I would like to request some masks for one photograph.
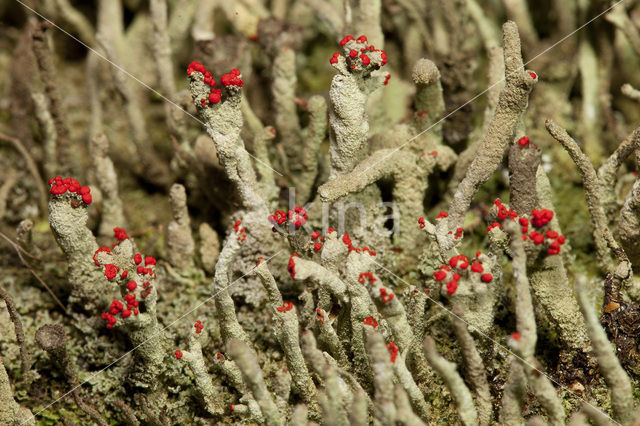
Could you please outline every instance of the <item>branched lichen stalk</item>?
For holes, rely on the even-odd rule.
[[[373,377],[375,392],[374,417],[374,422],[384,425],[390,425],[395,423],[396,415],[396,410],[393,395],[394,384],[393,383],[394,375],[390,359],[390,355],[385,345],[382,335],[370,327],[365,328],[366,342],[366,349],[371,361],[373,372]]]
[[[200,238],[199,253],[203,269],[209,274],[213,274],[215,270],[215,266],[217,262],[220,252],[220,241],[217,232],[211,228],[211,226],[204,221],[199,227],[199,234]]]
[[[633,417],[634,406],[632,394],[632,388],[630,380],[620,363],[613,350],[604,330],[601,325],[586,291],[586,279],[583,275],[578,278],[575,286],[580,309],[584,317],[587,328],[588,334],[602,374],[611,393],[611,402],[614,414],[614,418],[622,424],[630,424]]]
[[[452,322],[457,341],[461,348],[463,357],[467,368],[469,379],[476,393],[476,403],[478,411],[478,417],[479,425],[490,425],[492,418],[492,403],[489,385],[487,379],[484,363],[476,347],[475,341],[467,329],[467,325],[460,317],[462,314],[462,308],[456,305],[453,310]]]
[[[150,5],[151,19],[153,26],[153,37],[152,50],[157,70],[159,84],[164,96],[175,102],[177,100],[175,83],[174,70],[172,58],[171,43],[167,27],[167,5],[166,0],[151,0]],[[168,102],[164,102],[166,120],[169,132],[175,135],[182,144],[183,148],[188,148],[189,145],[185,143],[185,134],[184,113],[175,106]]]
[[[640,128],[637,128],[626,138],[622,141],[618,147],[599,168],[597,172],[600,195],[600,200],[606,216],[610,223],[617,212],[619,207],[617,201],[615,188],[617,180],[617,173],[620,167],[631,154],[638,151],[640,147]],[[628,250],[624,242],[621,242],[627,253]]]
[[[325,411],[325,417],[333,416],[336,425],[345,425],[349,424],[344,405],[344,398],[341,391],[342,384],[335,368],[327,363],[321,351],[317,349],[315,339],[310,331],[305,331],[302,335],[301,339],[302,343],[302,350],[306,359],[316,373],[321,376],[324,382],[324,392],[326,395],[328,412]]]
[[[593,234],[598,258],[605,268],[610,271],[616,268],[611,252],[612,250],[616,257],[625,256],[623,250],[614,239],[608,226],[608,222],[603,208],[600,196],[599,180],[595,170],[587,156],[583,153],[578,145],[564,129],[552,121],[548,119],[545,124],[547,130],[567,151],[578,168],[582,177],[586,200],[590,215],[593,228]]]
[[[282,425],[283,421],[272,397],[266,386],[256,355],[250,347],[245,342],[235,339],[231,339],[228,343],[228,351],[242,373],[243,378],[249,388],[252,392],[255,399],[259,405],[264,417],[265,424],[269,426],[275,426]]]
[[[519,118],[527,107],[529,94],[537,81],[537,75],[532,72],[525,72],[520,47],[520,41],[516,24],[510,21],[503,25],[503,42],[506,84],[500,95],[499,101],[489,127],[476,156],[468,169],[465,177],[459,185],[449,207],[449,230],[453,231],[463,224],[465,214],[479,187],[488,180],[499,166],[501,162],[507,147],[512,140]]]
[[[458,372],[456,364],[448,361],[438,353],[433,339],[428,335],[424,341],[424,353],[431,367],[435,370],[445,383],[456,405],[460,420],[463,425],[476,425],[478,421],[476,409],[470,392]]]
[[[509,170],[510,208],[522,214],[528,213],[537,207],[537,194],[535,190],[537,170],[541,160],[541,152],[536,145],[529,143],[525,147],[514,141],[509,150],[508,158],[509,164]]]
[[[189,337],[189,351],[182,351],[182,356],[187,363],[193,374],[196,382],[196,387],[204,402],[204,406],[207,411],[214,416],[222,414],[226,408],[222,397],[223,395],[219,389],[215,388],[209,375],[207,366],[202,353],[202,346],[201,341],[206,338],[206,331],[203,330],[199,332],[194,328]]]
[[[428,423],[430,417],[429,410],[423,394],[411,373],[407,367],[406,360],[410,348],[401,352],[392,364],[397,381],[398,381],[400,390],[410,404],[410,413],[401,413],[399,407],[397,413],[398,417],[407,417],[421,419]]]
[[[424,58],[417,61],[412,72],[412,79],[416,87],[416,93],[414,101],[415,110],[420,114],[417,120],[417,130],[422,131],[428,128],[433,123],[440,121],[444,114],[445,110],[445,105],[440,77],[440,73],[436,65],[430,60]],[[434,131],[438,135],[441,131],[442,126],[440,123],[430,127],[430,131]]]
[[[167,226],[167,256],[170,264],[175,267],[183,270],[193,265],[193,257],[195,249],[195,244],[192,236],[190,220],[187,204],[187,198],[186,191],[183,185],[178,184],[174,184],[169,191],[169,202],[171,206],[173,219]]]
[[[255,270],[267,292],[272,305],[273,318],[274,318],[276,335],[284,352],[289,373],[291,374],[293,391],[303,399],[307,403],[311,402],[316,392],[315,386],[307,369],[300,346],[298,317],[297,316],[297,311],[290,301],[288,304],[283,302],[275,280],[268,268],[265,262],[261,262],[256,266]]]
[[[526,379],[524,374],[522,365],[513,355],[509,360],[509,375],[505,384],[499,414],[500,423],[507,426],[519,426],[523,424],[522,411],[521,407],[523,398],[526,392]]]
[[[271,87],[272,97],[274,103],[275,125],[278,132],[278,137],[284,147],[288,160],[289,169],[298,171],[300,169],[302,156],[303,145],[301,142],[301,129],[294,100],[297,81],[296,75],[295,56],[294,50],[288,47],[282,47],[278,51],[273,59],[272,71],[273,82]]]
[[[427,423],[423,422],[413,411],[408,397],[406,392],[398,385],[396,385],[394,390],[396,410],[397,410],[397,419],[403,424],[409,426],[417,426],[426,425]]]
[[[105,134],[99,133],[92,138],[90,146],[90,150],[93,168],[98,186],[102,194],[102,214],[98,233],[102,236],[112,235],[115,227],[127,228],[127,222],[124,215],[123,205],[119,196],[118,185],[118,177],[116,173],[114,165],[108,154],[109,146],[109,142]]]
[[[42,93],[32,93],[32,98],[34,105],[34,112],[42,135],[43,155],[43,169],[46,176],[54,176],[58,173],[57,154],[57,133],[53,119],[49,110],[47,97]]]
[[[214,284],[212,287],[212,294],[214,298],[216,307],[216,316],[219,322],[223,340],[225,344],[232,339],[242,340],[244,342],[249,342],[249,339],[237,319],[234,302],[229,293],[228,288],[230,286],[229,279],[229,269],[235,260],[240,250],[240,244],[234,235],[230,235],[225,242],[224,246],[219,256],[215,271]]]
[[[555,389],[548,377],[540,372],[541,366],[534,356],[535,346],[537,338],[535,318],[533,306],[526,269],[526,257],[523,242],[519,235],[519,231],[515,223],[509,222],[505,227],[511,237],[511,248],[513,259],[514,276],[516,281],[516,320],[517,330],[520,336],[512,338],[516,343],[519,360],[522,364],[525,374],[532,389],[552,424],[564,424],[565,418],[564,408],[556,393]]]
[[[300,204],[307,202],[310,198],[312,189],[318,173],[318,166],[319,160],[318,156],[321,146],[325,139],[327,128],[327,105],[325,100],[322,96],[316,95],[310,98],[307,104],[309,116],[309,124],[304,130],[304,138],[305,142],[302,154],[302,168],[296,189],[296,195]]]

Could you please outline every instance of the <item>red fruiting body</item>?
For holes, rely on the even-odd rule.
[[[216,104],[220,102],[221,100],[221,90],[219,89],[212,89],[210,94],[209,95],[208,99],[211,104]]]
[[[318,308],[316,311],[316,318],[322,323],[324,323],[324,312],[322,309]]]
[[[365,325],[369,325],[373,327],[373,328],[377,328],[378,324],[377,320],[376,320],[371,316],[370,316],[366,318],[365,319],[363,322]]]
[[[295,279],[295,264],[294,257],[298,257],[298,255],[294,253],[295,254],[292,254],[289,260],[287,269],[293,279]]]
[[[239,77],[240,71],[236,69],[232,69],[229,73],[223,74],[220,78],[221,84],[226,87],[227,86],[232,86],[243,87],[243,81]]]
[[[554,215],[553,211],[546,209],[538,210],[534,209],[531,213],[532,218],[532,225],[535,227],[541,227],[545,225],[551,221]]]
[[[381,297],[382,302],[385,303],[389,302],[389,301],[393,300],[394,296],[394,294],[388,291],[387,290],[387,289],[383,287],[379,289]]]
[[[518,332],[513,332],[511,335],[512,338],[517,341],[518,340],[521,338],[521,334]]]
[[[291,223],[297,228],[305,224],[308,217],[305,209],[299,206],[295,206],[293,210],[288,210],[288,218]]]
[[[530,139],[526,136],[524,136],[518,140],[518,144],[521,146],[528,146]]]
[[[197,71],[203,73],[203,75],[206,71],[205,66],[195,61],[192,61],[189,65],[187,71],[187,75],[191,75],[193,71]]]
[[[463,228],[457,228],[455,232],[454,239],[458,239],[458,238],[462,237],[463,233]]]
[[[320,243],[315,243],[314,246],[314,250],[316,251],[320,251],[322,247],[322,244]]]
[[[361,35],[356,41],[359,43],[363,43],[367,42],[367,37],[363,35]]]
[[[363,65],[365,65],[365,66],[370,64],[370,59],[367,55],[364,54],[360,55],[360,57],[361,60]]]
[[[330,64],[334,64],[338,63],[338,59],[340,55],[337,51],[336,53],[332,54],[334,55],[329,59]]]
[[[145,259],[145,266],[152,265],[156,265],[156,259],[150,256],[146,256]]]
[[[180,350],[176,350],[174,353],[177,359],[180,359],[183,355],[183,354]]]
[[[116,277],[117,273],[118,272],[120,268],[112,264],[106,264],[104,265],[105,269],[104,272],[106,277],[110,280]]]
[[[199,319],[198,319],[194,325],[195,330],[196,334],[200,334],[204,328],[204,326]]]
[[[399,349],[395,344],[394,342],[390,342],[390,343],[386,345],[386,347],[389,351],[390,355],[390,361],[393,363],[396,359],[399,353]]]
[[[434,277],[436,281],[442,281],[446,278],[447,274],[445,271],[441,270],[437,270],[434,274]]]
[[[388,73],[385,78],[384,85],[388,85],[388,82],[391,77],[390,73],[389,75]],[[382,62],[383,66],[386,62],[386,54],[384,59],[383,60],[383,64]],[[384,55],[384,52],[383,53]]]
[[[292,302],[283,302],[283,305],[279,307],[275,308],[280,312],[283,312],[291,310],[293,307],[293,306]]]
[[[133,259],[136,264],[140,264],[142,262],[142,258],[141,254],[137,253],[139,254],[134,255]]]
[[[463,255],[458,255],[450,258],[449,263],[449,265],[453,268],[459,267],[462,269],[466,269],[469,264],[469,258]]]
[[[358,282],[362,283],[364,284],[368,279],[370,283],[374,283],[376,280],[376,279],[371,272],[364,272],[359,274]]]
[[[349,53],[350,58],[354,58],[358,56],[358,52],[356,50],[352,49],[351,49]]]
[[[355,39],[354,38],[353,36],[347,35],[340,41],[340,45],[343,46],[348,42]]]
[[[386,52],[382,51],[381,52],[382,65],[385,65],[388,61],[386,54]],[[389,74],[387,79],[391,77],[390,76]]]
[[[131,315],[131,311],[127,310],[124,310],[122,313],[122,317],[125,318],[129,317]]]
[[[59,176],[54,177],[56,178],[49,179],[49,185],[52,185],[49,192],[53,195],[62,195],[68,191],[80,195],[82,199],[85,204],[91,204],[92,200],[92,197],[90,193],[90,188],[87,186],[81,186],[78,181],[72,178],[67,178],[63,179]]]
[[[487,283],[491,282],[493,278],[492,274],[488,273],[486,273],[481,275],[481,280],[486,283]]]
[[[131,280],[127,285],[127,289],[130,291],[134,291],[137,287],[137,283],[135,281]]]
[[[101,247],[97,250],[96,251],[93,256],[93,259],[96,265],[99,266],[99,263],[95,256],[97,256],[99,252],[103,252],[110,253],[111,251],[109,247],[108,246],[104,246],[102,247]]]
[[[471,266],[471,271],[478,273],[482,273],[483,271],[483,267],[480,263],[476,262],[474,262]]]
[[[537,79],[537,76],[535,72],[530,72],[529,74],[531,78],[536,79]]]
[[[269,215],[268,219],[271,223],[280,225],[286,222],[287,218],[287,214],[283,211],[276,211],[274,215]]]
[[[121,241],[125,239],[128,239],[129,237],[127,234],[125,229],[117,227],[115,227],[114,230],[114,239],[115,237],[117,241]]]
[[[342,238],[343,242],[349,247],[353,246],[352,245],[352,242],[348,234],[344,233]]]
[[[447,283],[446,288],[448,294],[453,294],[456,292],[458,284],[457,281],[453,280],[452,280]]]
[[[422,229],[425,227],[425,221],[424,217],[420,217],[418,220],[419,227]]]
[[[536,245],[542,244],[542,243],[544,240],[544,235],[536,232],[535,231],[531,231],[533,232],[529,233],[529,236],[533,241]]]
[[[495,222],[487,227],[487,232],[491,232],[490,231],[495,228],[500,228],[503,226],[500,223],[496,222]]]
[[[316,231],[313,231],[311,234],[312,239],[317,239],[320,235],[320,233]]]
[[[436,217],[436,219],[444,218],[448,217],[448,213],[443,211],[441,211]]]

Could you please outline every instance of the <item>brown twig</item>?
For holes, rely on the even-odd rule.
[[[136,426],[140,424],[135,414],[135,411],[127,404],[122,400],[117,400],[113,402],[113,405],[120,409],[125,418],[126,422],[130,425]]]
[[[21,362],[21,368],[23,376],[30,368],[30,357],[27,351],[24,332],[21,321],[14,302],[10,294],[0,287],[0,298],[4,300],[12,323],[13,321],[16,338],[20,348]]]
[[[46,32],[50,25],[48,22],[42,22],[35,25],[34,30],[32,35],[33,41],[32,49],[36,57],[41,79],[50,102],[50,112],[56,128],[58,145],[57,147],[58,157],[58,163],[61,168],[60,172],[72,172],[72,159],[68,128],[64,120],[63,114],[62,101],[56,80],[56,71],[53,61],[51,49],[49,47]]]

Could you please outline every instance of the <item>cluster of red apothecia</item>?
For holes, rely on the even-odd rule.
[[[287,220],[297,228],[298,228],[305,224],[308,218],[306,211],[303,207],[299,206],[295,206],[293,210],[289,210],[286,212],[281,210],[275,211],[273,215],[269,215],[268,219],[272,224],[277,225],[282,225],[287,222]],[[273,232],[278,232],[275,226],[272,228]]]
[[[107,328],[112,329],[117,322],[117,316],[119,315],[123,318],[139,314],[139,303],[135,292],[138,288],[139,283],[134,280],[131,280],[125,285],[128,292],[124,297],[125,303],[117,299],[112,301],[107,312],[102,313],[101,317],[107,324]],[[144,257],[144,267],[142,264],[143,259],[141,254],[137,253],[133,257],[134,262],[137,266],[136,271],[140,276],[147,275],[152,278],[156,275],[152,266],[156,265],[156,259],[150,256]],[[117,241],[111,247],[105,246],[98,248],[92,257],[97,267],[101,265],[97,257],[100,252],[110,253],[112,248],[129,237],[124,229],[116,227],[114,230],[114,236]],[[104,273],[107,279],[111,280],[115,279],[118,275],[120,268],[113,264],[104,264]],[[153,286],[149,281],[142,282],[142,290],[139,296],[144,300],[150,293]],[[126,280],[128,276],[128,270],[123,270],[119,277],[119,280]]]
[[[448,234],[454,234],[454,239],[458,239],[462,237],[463,235],[463,228],[459,227],[455,229],[455,233],[451,231],[448,232]],[[424,229],[426,225],[426,223],[424,217],[420,217],[419,219],[418,217],[418,224],[420,228],[420,229]],[[436,216],[436,220],[442,219],[448,217],[448,213],[443,211],[442,211]],[[438,153],[434,151],[436,156],[437,154]],[[434,155],[432,152],[430,155]]]
[[[366,36],[362,35],[356,39],[351,35],[347,35],[339,42],[343,48],[343,52],[346,62],[350,69],[355,69],[358,67],[363,70],[375,69],[376,70],[387,64],[388,60],[384,50],[377,49],[372,45],[369,44]],[[341,55],[341,52],[335,52],[329,60],[330,64],[337,64]],[[379,62],[376,57],[372,62],[371,52],[379,53]],[[387,74],[384,83],[386,85],[391,75]]]
[[[457,290],[459,281],[464,271],[469,271],[471,273],[479,274],[482,282],[489,283],[493,280],[492,274],[485,272],[483,267],[478,259],[482,253],[478,251],[475,258],[471,263],[470,260],[467,256],[461,255],[452,256],[449,260],[448,265],[442,265],[439,270],[434,272],[434,279],[439,282],[447,280],[446,288],[448,294],[454,294]]]
[[[48,180],[48,184],[50,185],[50,193],[53,195],[61,195],[67,193],[65,192],[75,193],[79,195],[84,203],[88,205],[92,203],[92,197],[90,193],[90,186],[81,186],[77,180],[72,178],[64,178],[57,176]]]
[[[547,255],[556,255],[560,253],[561,247],[565,242],[565,237],[552,229],[542,229],[554,218],[554,211],[547,209],[533,209],[528,218],[524,216],[520,216],[517,212],[504,206],[499,198],[493,201],[497,208],[498,217],[501,221],[510,218],[518,222],[521,228],[521,233],[523,241],[531,240],[535,245],[547,244]],[[495,222],[488,227],[488,232],[495,228],[499,228],[503,226],[499,222]],[[537,229],[529,231],[529,225]]]
[[[233,228],[234,230],[238,236],[237,238],[241,243],[246,241],[247,235],[245,230],[242,226],[241,228],[242,223],[239,219],[234,223]]]
[[[221,89],[216,89],[216,80],[210,72],[206,70],[205,66],[198,62],[194,61],[189,64],[187,69],[187,73],[190,77],[195,72],[200,72],[203,76],[203,82],[211,88],[208,98],[200,99],[201,106],[204,108],[212,104],[216,104],[220,102],[222,98],[222,93]],[[231,86],[242,87],[244,83],[240,77],[241,73],[238,69],[232,69],[229,73],[223,74],[220,78],[220,83],[225,87]]]
[[[358,253],[367,253],[371,256],[376,256],[377,252],[365,246],[361,248],[354,247],[349,235],[345,233],[342,236],[342,241],[348,248],[348,252],[354,251]],[[311,234],[312,240],[316,241],[314,244],[314,250],[317,252],[322,249],[322,243],[326,239],[323,235],[321,238],[319,231],[313,231]],[[291,277],[295,279],[295,257],[299,257],[299,255],[295,253],[291,255],[288,264],[288,272],[290,273]],[[269,220],[278,222],[278,213],[277,211],[275,216],[269,216]],[[327,235],[336,231],[332,228],[327,228]],[[372,275],[369,278],[371,283],[375,281],[375,279]],[[283,217],[284,212],[280,212],[282,213],[279,217]],[[305,213],[305,221],[306,219],[306,211]],[[367,277],[367,273],[365,273],[365,277]],[[360,277],[364,276],[361,273]]]

